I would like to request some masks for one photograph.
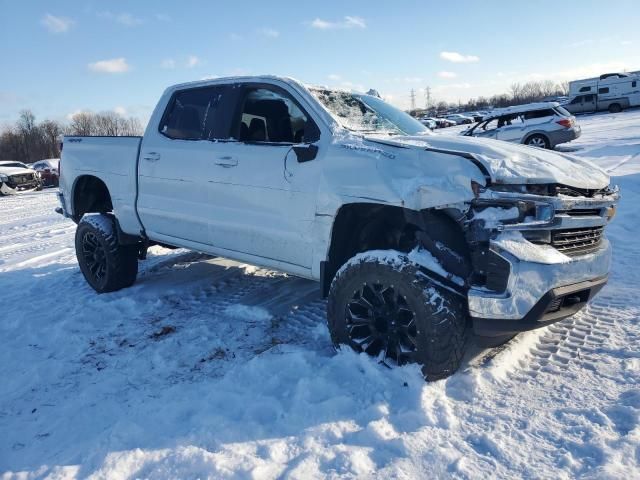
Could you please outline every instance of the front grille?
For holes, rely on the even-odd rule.
[[[14,175],[10,176],[10,181],[15,184],[18,185],[25,183],[32,182],[33,178],[32,174],[22,174],[18,175]]]
[[[604,227],[590,227],[586,228],[561,230],[552,231],[551,244],[559,251],[569,256],[573,256],[582,255],[596,251],[601,244]]]

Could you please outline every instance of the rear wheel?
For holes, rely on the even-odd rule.
[[[369,354],[388,366],[416,363],[421,364],[423,376],[428,380],[435,380],[447,377],[458,369],[465,351],[467,314],[464,298],[436,284],[401,252],[387,251],[383,257],[365,252],[351,259],[338,273],[332,283],[329,295],[327,318],[332,339],[336,347],[347,345],[356,351]]]
[[[614,103],[609,106],[608,111],[611,113],[618,113],[622,111],[622,108],[620,104]]]
[[[541,148],[548,149],[550,148],[550,144],[548,138],[541,134],[533,135],[527,139],[526,144],[530,146]]]
[[[106,293],[130,286],[134,283],[137,275],[138,261],[138,245],[119,245],[116,231],[115,222],[112,216],[104,214],[97,215],[90,214],[83,217],[77,227],[75,239],[76,255],[81,270],[86,280],[97,293]]]

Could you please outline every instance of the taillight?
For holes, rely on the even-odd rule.
[[[565,118],[555,122],[558,124],[566,128],[570,128],[573,126],[573,122],[572,119],[566,118]]]

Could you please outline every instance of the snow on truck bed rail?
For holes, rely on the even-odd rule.
[[[638,296],[640,249],[636,240],[640,234],[640,111],[579,117],[583,137],[561,147],[607,168],[623,189],[619,212],[607,232],[615,250],[611,281],[586,310],[551,327],[521,335],[499,349],[472,348],[460,371],[446,380],[425,385],[416,366],[387,369],[366,356],[332,349],[317,284],[267,270],[181,250],[153,247],[133,288],[97,296],[84,281],[78,269],[73,246],[74,225],[53,212],[57,200],[52,190],[0,199],[0,472],[3,478],[408,478],[632,478],[640,476],[640,336]]]

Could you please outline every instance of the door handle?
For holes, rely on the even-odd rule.
[[[161,156],[159,153],[155,152],[149,152],[145,154],[144,153],[143,159],[147,161],[154,162],[158,161],[159,160]]]
[[[235,158],[231,156],[223,156],[217,158],[214,163],[219,166],[226,168],[237,166],[238,163],[237,158]]]

